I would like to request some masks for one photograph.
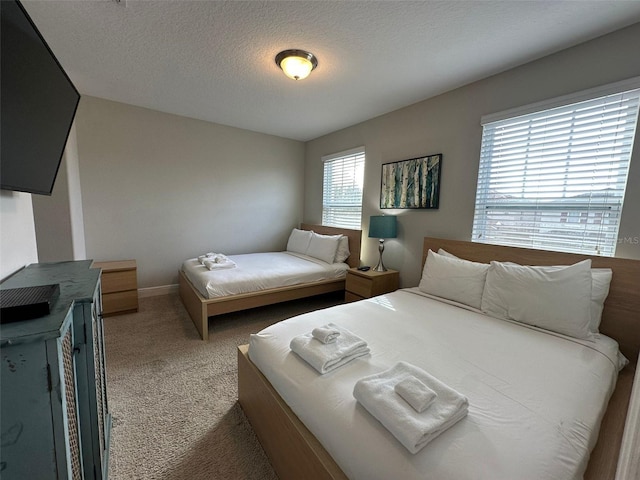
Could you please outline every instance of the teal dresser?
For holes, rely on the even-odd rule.
[[[100,269],[91,269],[92,260],[30,264],[0,284],[0,289],[8,289],[53,284],[60,284],[60,293],[49,314],[44,317],[0,324],[0,424],[2,443],[0,450],[0,476],[3,480],[42,479],[107,479],[111,417],[108,410],[100,283]]]

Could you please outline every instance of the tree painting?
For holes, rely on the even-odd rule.
[[[440,174],[441,170],[442,154],[437,154],[419,158],[384,164],[382,166],[381,193],[381,208],[412,209],[437,209],[439,204]]]

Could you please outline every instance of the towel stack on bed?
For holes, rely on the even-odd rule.
[[[406,362],[398,362],[395,366],[380,373],[362,378],[356,382],[353,393],[357,401],[401,442],[414,455],[435,438],[467,415],[468,411],[468,402],[467,398],[421,369]],[[296,336],[290,341],[290,349],[317,370],[321,375],[341,367],[352,360],[371,352],[365,341],[345,328],[330,323],[320,327],[314,328],[312,332]]]
[[[223,254],[210,252],[205,254],[198,257],[198,261],[203,265],[210,270],[230,268],[236,267],[236,263]]]
[[[355,385],[353,394],[360,404],[391,432],[410,452],[415,454],[432,440],[466,416],[468,411],[468,402],[467,398],[419,368],[406,362],[400,362],[391,368],[383,372],[360,379]]]
[[[365,341],[345,328],[330,323],[324,326],[316,328],[312,332],[294,337],[290,343],[290,349],[313,367],[320,373],[324,374],[341,366],[356,358],[367,354],[370,350]]]

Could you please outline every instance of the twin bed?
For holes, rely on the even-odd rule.
[[[179,295],[202,339],[208,340],[208,319],[213,316],[331,292],[344,291],[346,270],[359,265],[361,242],[361,231],[317,225],[301,224],[301,230],[310,231],[326,236],[342,236],[348,239],[349,257],[340,262],[326,262],[320,259],[293,251],[264,253],[228,256],[236,264],[235,268],[208,271],[196,258],[185,261],[179,272]],[[243,280],[239,282],[233,279],[241,276]]]
[[[266,328],[238,350],[238,398],[280,479],[493,479],[613,479],[633,373],[640,346],[640,294],[637,283],[640,273],[640,261],[615,258],[593,257],[430,238],[425,238],[423,264],[429,251],[444,251],[472,262],[515,262],[521,265],[571,265],[589,258],[593,269],[611,268],[613,276],[599,326],[587,325],[599,333],[579,333],[580,324],[567,331],[530,325],[538,323],[499,319],[482,313],[473,301],[464,302],[475,295],[467,277],[464,285],[463,304],[427,293],[429,288],[404,289],[382,296],[301,315]],[[356,381],[389,368],[401,360],[423,369],[464,395],[469,401],[468,415],[416,453],[410,452],[352,396]],[[368,342],[371,353],[323,375],[289,350],[290,339],[330,322],[343,326]],[[563,283],[555,300],[567,299],[561,307],[573,322],[572,311],[579,302],[572,300],[571,286]],[[550,306],[541,294],[528,299],[540,303],[540,313]],[[595,289],[585,308],[594,308]],[[434,289],[447,289],[442,281]],[[430,258],[431,272],[437,271]]]

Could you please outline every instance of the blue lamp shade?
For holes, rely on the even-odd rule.
[[[390,216],[382,215],[380,216],[371,216],[369,226],[369,238],[377,238],[381,239],[390,238],[397,238],[397,216]]]

